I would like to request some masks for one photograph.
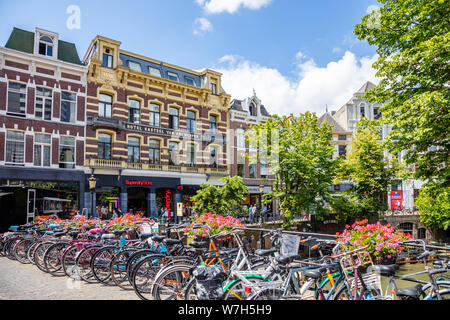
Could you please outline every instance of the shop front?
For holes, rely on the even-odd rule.
[[[180,184],[180,179],[176,178],[153,177],[133,176],[123,176],[100,174],[94,174],[93,176],[96,180],[95,189],[85,190],[85,207],[90,217],[92,211],[97,218],[99,212],[102,213],[102,218],[110,218],[116,208],[119,214],[132,213],[154,218],[160,218],[167,211],[168,218],[173,218],[176,211],[176,202],[182,202],[182,188],[179,188]],[[89,179],[92,175],[86,175],[85,180]]]
[[[79,192],[84,188],[84,173],[80,171],[52,170],[25,168],[9,168],[4,170],[0,170],[0,206],[2,209],[0,215],[0,232],[6,231],[10,225],[22,225],[28,222],[34,221],[36,217],[47,217],[52,215],[56,215],[60,218],[65,218],[70,219],[80,208],[80,204],[84,202],[84,194]]]

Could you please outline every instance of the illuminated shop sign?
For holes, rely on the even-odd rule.
[[[126,124],[125,125],[125,129],[130,130],[148,133],[152,134],[159,135],[174,137],[181,137],[198,140],[201,138],[201,134],[195,134],[184,131],[182,131],[176,130],[178,131],[168,129],[152,127],[139,124],[132,124],[128,123]]]

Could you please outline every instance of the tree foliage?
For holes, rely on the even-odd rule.
[[[388,148],[394,153],[407,149],[406,164],[415,164],[417,169],[415,173],[416,178],[433,183],[442,188],[448,187],[450,179],[449,167],[450,151],[450,115],[449,111],[450,93],[449,87],[450,83],[450,0],[377,0],[383,7],[363,17],[361,23],[355,26],[355,33],[360,40],[367,40],[369,44],[377,47],[378,59],[374,66],[381,81],[377,87],[366,94],[369,101],[385,104],[381,110],[384,122],[389,124],[392,128],[388,138]]]
[[[201,189],[190,199],[193,201],[193,209],[200,213],[211,213],[224,216],[238,216],[244,214],[244,209],[241,204],[244,200],[248,190],[244,183],[242,178],[238,176],[233,177],[225,177],[221,179],[225,184],[223,186],[219,186],[208,184],[201,185]]]
[[[444,189],[436,188],[430,185],[425,188],[421,190],[418,198],[416,199],[415,204],[419,210],[421,214],[421,221],[428,226],[441,229],[448,230],[450,227],[450,186]]]
[[[278,200],[278,204],[283,213],[285,229],[289,227],[295,217],[302,214],[314,212],[320,218],[328,214],[328,210],[325,207],[330,195],[330,188],[333,184],[333,180],[337,166],[337,161],[332,159],[334,148],[330,143],[331,137],[331,127],[325,123],[319,126],[317,116],[313,113],[307,112],[296,117],[292,115],[282,117],[275,115],[266,122],[252,127],[254,131],[260,153],[264,152],[275,179],[273,190],[268,196]]]
[[[364,119],[358,122],[355,138],[352,140],[351,147],[346,159],[341,163],[336,177],[336,181],[348,180],[352,182],[351,187],[339,196],[334,197],[331,201],[331,206],[337,215],[339,220],[346,220],[347,218],[360,219],[376,217],[379,212],[387,209],[386,199],[386,195],[397,174],[400,170],[400,166],[396,161],[385,158],[383,145],[379,142],[380,138],[379,134],[380,130],[376,121],[371,121]]]

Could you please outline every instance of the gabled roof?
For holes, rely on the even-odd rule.
[[[233,99],[230,106],[230,109],[240,111],[244,111],[242,107],[242,102],[241,100]]]
[[[332,132],[344,132],[346,131],[338,122],[330,113],[326,112],[325,114],[321,116],[318,120],[318,124],[320,125],[325,121],[330,125],[332,126]]]
[[[35,53],[34,52],[34,32],[31,32],[17,28],[13,28],[13,30],[5,46],[7,48],[31,54]],[[58,40],[58,60],[66,62],[75,64],[82,65],[82,64],[78,55],[75,44],[66,41]]]
[[[355,93],[359,94],[363,94],[370,90],[371,90],[376,87],[376,85],[369,81],[368,81]]]

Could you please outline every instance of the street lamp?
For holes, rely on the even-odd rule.
[[[89,185],[89,187],[91,191],[91,213],[92,219],[94,216],[94,207],[95,209],[94,202],[94,193],[97,181],[97,180],[92,173],[90,178],[88,179]]]

